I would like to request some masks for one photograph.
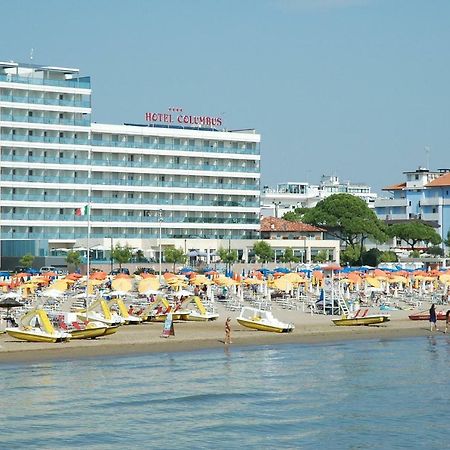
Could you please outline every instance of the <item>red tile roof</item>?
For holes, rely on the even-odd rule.
[[[435,179],[426,185],[426,187],[433,187],[450,186],[450,172],[449,172]]]
[[[381,190],[385,191],[402,190],[406,187],[406,182],[401,183],[395,184],[386,187]]]
[[[273,217],[265,217],[261,219],[261,224],[260,231],[263,232],[322,232],[326,230],[311,225],[298,222],[293,222]]]

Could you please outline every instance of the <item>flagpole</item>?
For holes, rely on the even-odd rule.
[[[88,319],[88,302],[89,291],[90,269],[90,230],[91,226],[90,219],[91,211],[90,205],[91,189],[89,186],[88,193],[87,216],[87,264],[86,268],[87,272],[86,293],[86,322]]]

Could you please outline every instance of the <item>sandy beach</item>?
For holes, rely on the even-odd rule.
[[[64,343],[49,344],[45,343],[34,343],[19,341],[6,334],[0,335],[0,362],[28,362],[56,359],[66,359],[115,355],[123,355],[135,353],[178,352],[220,347],[224,347],[224,323],[227,316],[232,317],[232,346],[271,345],[271,344],[298,343],[311,344],[356,339],[391,339],[415,336],[426,336],[430,334],[428,321],[410,321],[407,316],[413,311],[391,311],[391,322],[375,326],[337,327],[331,321],[331,316],[313,315],[300,311],[280,310],[274,309],[273,314],[281,320],[295,323],[296,328],[293,332],[284,334],[264,332],[249,329],[239,325],[235,319],[238,313],[222,310],[218,320],[210,322],[174,322],[175,336],[161,338],[163,323],[148,323],[121,327],[116,334],[93,340],[74,340]],[[441,333],[444,328],[444,323],[438,323]]]

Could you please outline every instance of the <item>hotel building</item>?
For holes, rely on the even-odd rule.
[[[404,172],[406,180],[402,182],[382,188],[391,195],[386,198],[378,198],[375,203],[375,212],[380,219],[390,223],[403,222],[409,220],[421,220],[426,222],[435,227],[443,240],[446,239],[450,230],[450,169],[442,169],[435,171],[431,171],[426,168],[419,167],[417,170]]]
[[[292,211],[296,208],[305,207],[310,208],[316,206],[318,202],[334,194],[347,193],[358,197],[362,199],[372,208],[377,197],[376,193],[371,192],[371,187],[363,183],[353,183],[349,181],[340,181],[339,177],[323,175],[318,185],[310,184],[306,182],[289,182],[277,184],[276,188],[270,188],[264,185],[261,196],[261,212],[263,216],[274,216],[280,218],[287,212]]]
[[[155,257],[160,244],[213,251],[221,246],[221,241],[251,240],[259,238],[260,220],[260,135],[252,131],[228,131],[213,125],[222,123],[218,120],[179,113],[157,115],[162,123],[114,125],[91,122],[91,79],[80,75],[78,69],[0,62],[0,171],[1,240],[18,240],[16,247],[27,240],[48,241],[48,249],[82,247],[87,245],[88,216],[90,225],[90,247],[110,249],[112,241],[144,250],[147,255]],[[90,204],[90,215],[76,217],[75,210]],[[155,114],[148,113],[145,117],[153,121]]]

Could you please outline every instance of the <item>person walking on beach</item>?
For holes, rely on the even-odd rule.
[[[226,320],[225,325],[225,337],[224,344],[230,344],[232,343],[231,338],[231,319],[229,316]]]
[[[430,330],[431,331],[433,331],[433,324],[434,326],[434,330],[437,331],[438,331],[437,326],[437,317],[435,308],[435,304],[432,304],[430,309],[429,312]]]
[[[446,316],[446,320],[445,329],[444,333],[447,333],[448,325],[450,321],[450,308],[448,311],[447,309]]]

